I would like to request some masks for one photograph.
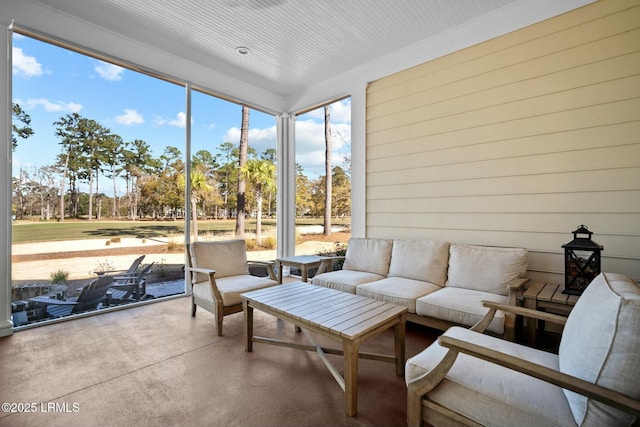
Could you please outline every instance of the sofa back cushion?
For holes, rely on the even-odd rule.
[[[246,252],[246,244],[244,240],[230,240],[228,241],[202,242],[192,242],[190,245],[191,262],[193,267],[207,268],[216,270],[215,277],[220,278],[245,274],[249,274]],[[195,283],[208,280],[208,276],[201,273],[196,273]]]
[[[508,284],[517,279],[524,277],[527,267],[527,250],[523,248],[507,248],[469,245],[452,243],[450,247],[448,274],[446,286],[451,286],[488,292],[503,295],[508,295]]]
[[[392,240],[360,238],[351,238],[349,241],[345,258],[343,269],[374,273],[386,277],[388,273],[393,241]]]
[[[429,282],[437,285],[441,287],[445,285],[447,274],[449,251],[449,243],[436,241],[422,240],[401,240],[397,239],[393,241],[393,246],[388,276],[400,277]]]
[[[582,294],[568,318],[563,331],[558,355],[559,359],[559,367],[562,372],[619,392],[637,400],[640,400],[640,365],[637,360],[640,350],[640,288],[632,279],[623,275],[610,273],[601,273],[589,285]],[[583,426],[632,425],[633,416],[624,413],[581,395],[565,390],[564,391],[577,424]]]

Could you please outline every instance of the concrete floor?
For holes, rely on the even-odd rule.
[[[315,353],[255,343],[253,353],[244,352],[242,313],[226,316],[224,323],[224,337],[217,337],[213,315],[201,309],[195,318],[190,317],[190,297],[174,299],[25,330],[0,339],[0,400],[15,404],[12,408],[21,412],[0,412],[0,426],[326,426],[406,426],[406,388],[403,378],[396,376],[393,364],[361,359],[359,365],[358,414],[352,418],[345,415],[344,394]],[[263,313],[255,311],[255,334],[304,342],[304,337],[294,332],[293,326]],[[439,332],[408,323],[406,341],[407,357],[413,356],[430,344]],[[363,351],[393,354],[393,333],[389,330],[361,346]],[[343,365],[340,356],[328,355],[340,371]],[[333,342],[318,336],[319,344],[335,346]]]

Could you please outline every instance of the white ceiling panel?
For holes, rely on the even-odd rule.
[[[524,4],[534,4],[539,8],[556,8],[564,10],[578,6],[591,0],[271,0],[0,0],[5,9],[17,16],[16,23],[81,45],[94,42],[91,48],[126,59],[126,54],[135,55],[125,41],[132,41],[139,50],[148,49],[185,62],[181,66],[208,70],[217,78],[227,76],[239,98],[250,97],[250,93],[263,91],[284,100],[296,98],[301,91],[346,74],[360,73],[368,64],[379,65],[387,57],[394,57],[394,53],[415,46],[453,29],[484,22],[486,16],[503,16],[512,19],[506,11],[516,10]],[[36,7],[61,24],[42,18],[38,22],[28,4]],[[250,49],[249,55],[240,55],[236,50],[240,45]],[[75,22],[83,29],[74,32],[67,27]],[[100,44],[100,38],[114,38],[110,45]],[[247,85],[243,94],[243,83]]]

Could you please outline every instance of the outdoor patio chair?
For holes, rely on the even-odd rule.
[[[109,274],[113,275],[117,273],[118,276],[129,276],[135,274],[144,259],[146,255],[141,255],[133,261],[127,270],[111,270],[103,272],[95,272],[98,274]]]
[[[223,316],[243,311],[240,294],[250,291],[278,285],[273,267],[275,262],[264,261],[247,261],[246,244],[244,240],[230,240],[228,241],[204,242],[194,242],[187,246],[188,257],[188,266],[185,270],[191,273],[192,285],[192,316],[195,316],[197,305],[216,315],[218,336],[222,336]],[[259,277],[251,275],[249,269],[250,264],[266,266],[269,277]]]
[[[112,302],[123,302],[133,300],[137,301],[143,298],[146,294],[146,277],[150,272],[155,262],[153,262],[143,268],[128,274],[116,275],[113,276],[113,282],[107,293]]]
[[[81,291],[78,297],[74,297],[63,300],[42,296],[31,298],[28,300],[36,302],[42,306],[39,318],[44,318],[49,317],[56,318],[95,309],[97,308],[99,304],[105,300],[106,293],[113,280],[112,276],[105,275],[93,280],[90,284],[84,287]]]
[[[408,426],[418,427],[424,421],[431,425],[552,426],[625,426],[638,425],[640,418],[640,333],[640,287],[630,278],[620,274],[602,273],[590,283],[567,318],[530,309],[485,301],[491,312],[471,329],[452,327],[426,349],[406,362],[407,402]],[[518,314],[564,325],[558,355],[490,336],[482,333],[496,310],[509,310]]]

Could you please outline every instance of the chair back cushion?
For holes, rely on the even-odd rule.
[[[523,248],[512,248],[469,245],[452,243],[450,247],[448,275],[446,286],[451,286],[493,293],[501,295],[508,295],[508,284],[517,279],[524,277],[527,269],[527,250]]]
[[[619,392],[637,400],[640,400],[640,365],[638,357],[640,353],[640,287],[631,279],[623,275],[610,273],[601,273],[589,285],[582,294],[568,318],[563,331],[559,351],[559,367],[562,372]],[[577,424],[584,426],[632,425],[633,416],[578,394],[564,390]]]
[[[367,272],[377,274],[383,276],[387,276],[390,262],[393,240],[358,238],[351,238],[349,241],[345,258],[343,269]]]
[[[246,251],[246,244],[244,240],[230,240],[228,241],[202,242],[192,242],[190,245],[191,262],[193,267],[207,268],[216,270],[215,277],[220,278],[240,275],[249,274]],[[205,281],[209,278],[200,273],[196,274],[195,283]]]
[[[446,281],[449,252],[449,243],[445,242],[424,240],[403,240],[395,239],[393,245],[391,259],[388,276],[399,277],[428,282],[443,287]]]

